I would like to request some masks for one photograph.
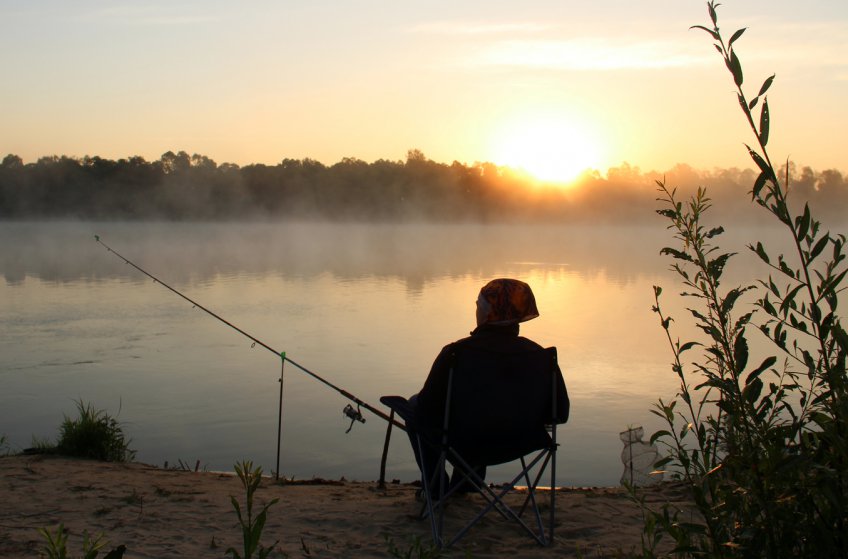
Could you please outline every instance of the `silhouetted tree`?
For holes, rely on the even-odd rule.
[[[759,217],[749,215],[750,205],[736,203],[740,189],[749,188],[755,178],[753,170],[723,169],[702,172],[681,164],[664,174],[646,173],[626,163],[608,170],[605,177],[600,172],[584,173],[569,189],[529,183],[525,175],[487,162],[442,164],[428,159],[421,150],[410,149],[405,161],[380,160],[370,163],[349,156],[330,166],[312,159],[284,159],[276,166],[220,164],[201,154],[168,151],[151,163],[138,156],[114,161],[91,155],[80,159],[51,155],[26,165],[17,155],[7,154],[0,163],[0,217],[5,219],[26,218],[166,219],[287,219],[479,221],[546,220],[595,223],[636,221],[652,215],[655,180],[665,177],[685,190],[708,184],[717,207],[727,208],[730,217],[754,224]],[[824,217],[841,219],[848,196],[846,178],[836,170],[817,171],[792,164],[782,170],[790,176],[790,194],[810,203]]]

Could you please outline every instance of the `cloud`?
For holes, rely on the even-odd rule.
[[[624,34],[610,35],[608,29],[601,35],[594,35],[589,31],[558,22],[543,22],[529,21],[512,23],[445,21],[425,22],[409,28],[408,32],[463,41],[463,55],[447,63],[452,66],[460,65],[467,68],[521,68],[558,71],[602,71],[683,68],[715,64],[717,55],[709,44],[709,37],[699,31],[687,31],[688,25],[681,24],[673,37],[663,37],[659,30],[642,29],[643,35],[632,35],[632,25],[628,26]],[[844,21],[768,22],[755,22],[736,45],[741,56],[750,61],[764,60],[779,63],[784,69],[801,67],[842,69],[847,65],[843,54],[848,48],[848,37]]]

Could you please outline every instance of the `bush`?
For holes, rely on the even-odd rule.
[[[772,255],[762,241],[749,244],[750,254],[772,270],[755,285],[725,288],[721,283],[724,270],[734,255],[721,252],[716,243],[724,228],[705,226],[703,217],[712,204],[702,188],[686,203],[677,200],[675,191],[659,181],[661,209],[657,212],[668,219],[678,246],[664,249],[694,303],[688,311],[705,339],[681,342],[672,335],[672,318],[664,314],[659,303],[663,289],[655,287],[655,308],[674,354],[673,370],[681,382],[680,393],[669,403],[660,400],[654,411],[668,426],[651,437],[667,451],[656,467],[665,467],[685,481],[702,518],[680,520],[680,512],[665,507],[659,512],[645,511],[644,557],[656,556],[657,543],[667,535],[675,541],[674,552],[682,556],[717,557],[848,557],[848,390],[845,385],[848,338],[836,311],[846,272],[845,236],[824,232],[806,205],[795,214],[791,207],[789,177],[779,178],[767,150],[771,122],[766,94],[775,76],[766,79],[755,98],[748,100],[743,92],[744,74],[733,44],[745,33],[739,29],[726,43],[717,25],[716,2],[708,2],[711,27],[694,26],[710,34],[734,81],[740,106],[756,138],[757,148],[747,147],[759,173],[750,193],[753,201],[785,227],[793,253]],[[763,334],[770,349],[762,361],[750,363],[749,336]],[[756,295],[751,308],[743,312],[735,311],[751,293]],[[694,363],[685,363],[684,355],[696,354]]]
[[[102,410],[94,410],[90,404],[86,404],[81,400],[76,402],[79,416],[74,420],[66,416],[60,428],[60,434],[57,446],[58,452],[70,456],[117,462],[131,461],[134,457],[136,452],[129,448],[130,441],[125,438],[122,428],[118,421]]]

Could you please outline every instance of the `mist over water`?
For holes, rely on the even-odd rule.
[[[66,282],[124,277],[141,280],[139,274],[117,259],[105,259],[94,239],[95,234],[117,251],[143,266],[148,262],[167,273],[166,281],[190,282],[205,281],[220,275],[245,274],[278,274],[296,277],[307,277],[325,273],[348,279],[366,276],[397,277],[413,285],[433,278],[469,273],[489,273],[504,263],[558,265],[581,270],[604,270],[622,281],[655,269],[656,260],[646,261],[638,248],[656,252],[667,236],[661,227],[642,226],[606,227],[593,230],[585,226],[452,224],[419,224],[415,225],[343,223],[196,223],[138,222],[127,223],[27,222],[0,224],[5,246],[0,254],[0,268],[8,285],[23,281],[27,275],[50,281]],[[605,251],[605,257],[598,259],[598,249]]]
[[[120,416],[141,461],[156,464],[199,461],[210,469],[229,470],[237,459],[250,458],[271,470],[275,465],[280,359],[190,305],[115,257],[94,241],[95,234],[116,251],[277,350],[374,406],[384,394],[410,395],[419,389],[440,347],[466,335],[474,327],[474,300],[481,285],[493,277],[514,276],[531,283],[542,317],[522,325],[522,334],[546,346],[556,346],[572,402],[572,419],[560,429],[560,482],[579,485],[616,484],[621,474],[619,433],[632,424],[644,424],[648,434],[658,427],[648,409],[658,397],[669,398],[677,391],[661,329],[651,310],[654,284],[666,285],[669,296],[678,289],[658,249],[670,243],[663,226],[603,227],[511,225],[380,225],[308,223],[1,223],[0,274],[0,311],[3,317],[0,345],[0,430],[16,448],[29,447],[33,436],[54,439],[64,414],[73,415],[77,398]],[[367,422],[344,434],[350,422],[340,413],[347,400],[289,365],[285,366],[281,471],[284,475],[376,479],[386,423],[364,411]],[[406,436],[394,433],[387,476],[409,481],[417,476]],[[684,303],[668,300],[669,313],[682,313]],[[740,268],[727,281],[750,277],[753,271]],[[741,234],[731,248],[738,250],[752,237]]]

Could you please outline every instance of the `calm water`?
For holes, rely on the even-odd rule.
[[[619,431],[641,423],[648,434],[660,426],[648,411],[658,397],[671,398],[676,388],[663,335],[651,310],[654,284],[666,285],[669,310],[680,311],[672,302],[676,284],[658,250],[668,242],[664,227],[587,229],[574,227],[209,224],[0,223],[0,388],[0,430],[15,449],[31,446],[33,437],[55,440],[63,414],[74,415],[77,398],[120,417],[141,461],[160,465],[182,461],[216,470],[230,470],[236,460],[249,457],[269,471],[275,467],[280,360],[129,267],[94,242],[95,233],[117,251],[274,348],[365,401],[379,406],[379,395],[416,393],[441,347],[473,329],[475,297],[480,286],[493,277],[512,276],[528,281],[535,291],[541,317],[522,326],[522,333],[546,346],[556,345],[572,401],[572,420],[560,429],[559,480],[566,485],[616,485],[621,474]],[[341,413],[348,400],[287,364],[284,384],[282,473],[288,476],[377,479],[385,422],[365,412],[367,421],[345,434],[349,422]],[[417,477],[411,452],[403,433],[394,432],[387,477],[409,481]]]

